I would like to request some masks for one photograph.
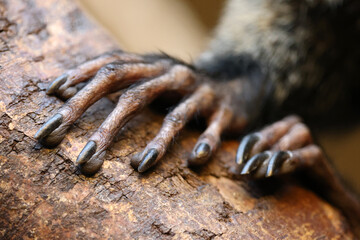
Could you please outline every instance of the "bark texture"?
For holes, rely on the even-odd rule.
[[[63,102],[55,97],[46,96],[45,90],[49,82],[64,71],[101,53],[117,47],[104,31],[91,23],[71,0],[56,1],[52,0],[5,0],[0,3],[0,239],[206,239],[321,239],[325,238],[352,239],[352,233],[343,217],[338,211],[311,192],[292,182],[268,181],[260,185],[244,180],[237,180],[229,177],[228,169],[233,162],[238,141],[225,141],[212,161],[202,169],[190,170],[183,164],[201,132],[194,129],[183,132],[154,171],[144,174],[137,173],[130,167],[130,156],[144,147],[155,135],[162,123],[163,115],[148,109],[127,124],[107,153],[107,158],[101,171],[90,179],[79,174],[74,164],[75,159],[91,134],[111,110],[114,104],[105,98],[89,109],[70,131],[60,146],[54,149],[37,149],[33,135],[45,120],[52,116]]]

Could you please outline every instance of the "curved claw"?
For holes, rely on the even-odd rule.
[[[268,165],[267,171],[265,175],[267,178],[276,174],[276,169],[277,171],[284,161],[292,157],[292,153],[289,151],[278,151],[280,152],[276,152],[270,159]]]
[[[99,171],[103,163],[103,159],[105,155],[105,151],[101,151],[97,152],[97,146],[96,142],[92,140],[88,142],[80,153],[76,161],[79,167],[81,172],[85,175],[90,176],[94,174]]]
[[[237,151],[236,158],[236,162],[239,166],[240,165],[246,162],[246,160],[250,157],[250,153],[252,148],[255,144],[255,143],[259,141],[260,137],[259,134],[255,133],[256,134],[252,134],[245,136],[241,142]]]
[[[78,156],[76,162],[78,164],[83,164],[85,163],[95,154],[96,150],[97,147],[95,142],[93,141],[89,141],[82,150]]]
[[[139,171],[137,172],[144,172],[149,169],[149,168],[155,164],[158,156],[158,150],[153,148],[149,150],[148,151],[142,159],[142,160],[139,165],[137,170]]]
[[[196,166],[201,165],[206,162],[209,158],[211,154],[211,148],[209,144],[205,143],[200,143],[195,149],[188,160],[188,165],[191,166]]]
[[[257,154],[248,160],[241,172],[242,175],[249,174],[258,169],[261,165],[265,161],[270,158],[271,154],[271,153],[267,151],[265,152],[264,152]]]
[[[60,126],[63,120],[63,116],[61,114],[57,113],[52,117],[38,130],[34,136],[35,139],[41,140],[48,136],[49,135],[57,128]]]
[[[66,74],[64,74],[60,76],[53,81],[48,88],[46,92],[49,95],[54,94],[60,87],[62,85],[65,83],[68,77],[68,75]]]

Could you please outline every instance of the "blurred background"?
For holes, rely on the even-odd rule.
[[[170,54],[188,61],[194,58],[204,49],[209,38],[209,34],[215,25],[220,15],[224,0],[209,1],[203,0],[197,0],[193,1],[189,0],[159,0],[151,1],[151,5],[148,0],[134,0],[130,1],[122,0],[105,0],[101,1],[93,0],[78,0],[84,9],[100,23],[110,31],[123,48],[129,51],[142,53],[160,50],[164,51]]]
[[[91,18],[107,29],[119,44],[123,50],[140,53],[156,52],[160,50],[189,62],[196,58],[206,47],[211,35],[212,30],[221,14],[222,6],[226,0],[152,0],[150,5],[148,0],[78,0],[79,3]],[[338,170],[348,183],[360,194],[360,125],[346,130],[334,129],[330,131],[316,133],[317,139]]]

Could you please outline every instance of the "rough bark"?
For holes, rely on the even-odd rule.
[[[154,171],[144,174],[137,173],[130,166],[130,156],[144,147],[160,128],[163,115],[147,109],[126,126],[108,152],[106,161],[101,171],[90,179],[78,173],[74,161],[90,135],[112,109],[113,103],[105,99],[91,107],[75,125],[59,147],[52,149],[37,149],[33,135],[41,125],[64,102],[54,97],[46,96],[45,89],[51,80],[66,70],[103,52],[116,48],[116,44],[99,28],[89,22],[73,1],[37,0],[26,1],[10,0],[0,2],[0,197],[0,238],[5,239],[168,239],[291,239],[352,238],[352,234],[340,212],[314,194],[294,182],[267,181],[263,187],[244,180],[229,178],[228,169],[234,158],[238,141],[225,141],[212,161],[204,167],[195,171],[187,168],[184,163],[200,132],[194,129],[183,132]]]

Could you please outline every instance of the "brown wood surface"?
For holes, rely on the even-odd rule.
[[[352,239],[352,234],[345,220],[338,211],[311,192],[292,182],[268,181],[260,186],[245,180],[237,180],[230,177],[227,169],[232,165],[238,141],[225,141],[212,161],[204,167],[195,171],[187,168],[184,163],[200,132],[194,129],[183,132],[154,171],[142,175],[133,170],[129,164],[131,155],[141,150],[160,128],[164,115],[147,109],[127,125],[109,150],[102,170],[90,179],[79,174],[74,164],[75,159],[91,134],[115,105],[106,98],[90,108],[75,125],[59,147],[52,149],[36,150],[33,135],[45,120],[56,112],[63,102],[57,98],[47,96],[44,91],[51,80],[66,70],[105,51],[116,48],[116,44],[98,27],[89,22],[73,1],[37,0],[6,0],[0,2],[0,239],[206,239]]]

